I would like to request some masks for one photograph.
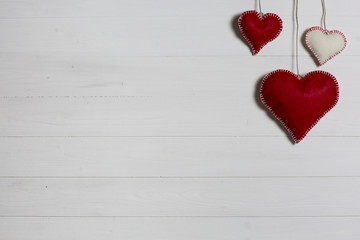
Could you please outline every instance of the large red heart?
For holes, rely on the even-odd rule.
[[[339,94],[338,84],[334,76],[327,72],[321,71],[314,71],[309,73],[302,77],[299,77],[290,71],[280,69],[267,74],[262,81],[260,92],[260,96],[263,103],[272,113],[285,127],[289,132],[296,143],[300,142],[325,114],[335,106],[338,100]]]
[[[242,14],[239,18],[238,22],[241,32],[243,36],[251,46],[254,56],[269,42],[275,39],[279,35],[282,30],[282,21],[279,16],[273,13],[268,13],[262,16],[258,12],[253,10],[254,11],[247,11]]]

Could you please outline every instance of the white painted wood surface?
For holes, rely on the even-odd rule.
[[[86,178],[82,179],[66,178],[57,178],[53,179],[31,178],[3,179],[0,183],[0,190],[2,194],[0,204],[2,208],[0,212],[1,216],[126,216],[265,216],[360,216],[360,178],[311,178],[233,178],[223,179],[214,177],[210,179],[180,178],[163,179],[159,178]]]
[[[236,32],[236,18],[241,12],[256,8],[255,1],[181,0],[13,0],[0,2],[0,240],[114,239],[265,240],[320,240],[358,240],[360,236],[360,102],[357,91],[360,86],[357,74],[360,51],[358,2],[354,0],[326,1],[328,29],[338,29],[345,33],[349,43],[344,52],[321,68],[334,74],[340,83],[340,102],[313,130],[305,140],[296,146],[292,144],[283,130],[260,105],[257,93],[260,79],[267,73],[278,68],[294,70],[294,55],[293,1],[262,1],[263,11],[279,13],[284,22],[284,32],[254,57]],[[300,0],[300,32],[320,23],[321,1]],[[300,51],[300,69],[304,73],[318,68],[302,45]]]
[[[94,240],[103,239],[118,239],[120,235],[124,239],[140,240],[147,239],[169,240],[168,239],[180,240],[187,239],[210,240],[227,240],[250,239],[262,240],[275,239],[274,236],[278,239],[284,239],[301,240],[306,239],[353,240],[357,240],[360,233],[359,227],[360,222],[359,218],[346,217],[328,218],[316,218],[312,217],[298,218],[273,218],[275,217],[266,218],[262,217],[258,218],[238,218],[220,217],[190,218],[186,217],[182,218],[176,217],[166,218],[162,217],[128,218],[117,218],[112,217],[106,218],[73,218],[44,217],[40,218],[0,218],[0,232],[6,232],[7,239],[18,240],[29,239],[46,240],[50,239],[57,240],[69,239],[73,240],[82,239]],[[36,232],[36,237],[31,238]]]

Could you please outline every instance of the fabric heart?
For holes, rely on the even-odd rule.
[[[309,73],[302,77],[299,77],[290,71],[281,69],[272,72],[265,76],[261,83],[260,96],[263,103],[272,113],[285,127],[289,132],[296,143],[299,143],[324,115],[334,107],[338,101],[339,91],[337,82],[334,76],[327,72],[321,71],[314,71]]]
[[[238,24],[240,28],[241,32],[243,36],[247,41],[251,47],[254,55],[255,55],[269,42],[275,39],[279,35],[282,30],[282,21],[278,15],[272,13],[268,13],[262,16],[256,11],[246,11],[239,17]]]
[[[306,33],[305,37],[305,41],[307,46],[315,56],[319,64],[322,65],[340,53],[346,47],[347,41],[343,33],[337,30],[327,31],[320,27],[311,27]]]

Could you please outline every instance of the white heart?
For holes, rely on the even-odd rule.
[[[320,27],[312,27],[306,32],[305,39],[306,44],[315,56],[317,59],[320,65],[324,64],[342,51],[346,46],[347,41],[343,33],[337,30],[327,31]]]

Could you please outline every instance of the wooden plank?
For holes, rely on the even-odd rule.
[[[360,233],[359,227],[360,222],[359,218],[0,218],[0,227],[1,235],[4,239],[19,240],[46,240],[50,239],[55,240],[61,240],[65,239],[72,240],[82,239],[93,240],[127,239],[136,240],[166,240],[170,239],[175,240],[233,240],[246,239],[269,240],[301,240],[305,239],[310,240],[317,240],[321,239],[334,240],[357,240]]]
[[[159,16],[153,17],[135,17],[123,16],[116,18],[51,18],[0,19],[1,31],[3,36],[0,40],[0,52],[20,54],[24,57],[30,56],[34,58],[40,55],[47,55],[53,58],[57,56],[75,56],[80,55],[89,56],[215,56],[232,55],[251,57],[250,48],[245,44],[240,36],[236,18],[231,14],[204,17],[196,15],[187,17],[177,15],[164,17]],[[283,31],[279,37],[263,49],[258,56],[287,56],[295,53],[294,30],[292,15],[283,16],[284,26]],[[356,33],[351,23],[360,21],[360,15],[352,16],[335,16],[327,20],[329,29],[340,29],[347,37],[349,44],[341,55],[360,55],[360,44]],[[302,16],[300,26],[300,35],[312,26],[320,25],[320,13],[314,16]],[[309,56],[307,50],[300,44],[299,54]]]
[[[258,96],[259,81],[263,75],[275,69],[291,65],[290,58],[263,58],[212,57],[208,58],[133,58],[129,60],[121,58],[114,58],[119,64],[111,63],[112,58],[107,59],[107,63],[112,64],[111,71],[99,71],[95,66],[105,59],[98,59],[95,64],[80,64],[76,67],[68,63],[57,70],[62,61],[44,66],[36,64],[24,69],[24,73],[17,74],[15,65],[10,63],[7,71],[2,72],[3,87],[1,91],[4,95],[0,102],[0,128],[2,136],[35,136],[39,135],[50,136],[56,135],[113,136],[192,136],[196,135],[207,136],[284,136],[283,130],[276,126],[275,122],[267,117]],[[356,68],[357,57],[340,57],[341,68],[330,65],[326,67],[339,79],[341,96],[339,104],[320,123],[310,134],[314,136],[359,136],[360,132],[359,121],[360,109],[352,107],[359,102],[357,95],[352,93],[357,84],[357,79],[352,77],[352,73]],[[239,64],[246,61],[254,68],[240,68]],[[103,72],[105,81],[99,83]],[[311,62],[307,60],[308,68],[312,69]],[[258,72],[259,65],[263,67],[262,72]],[[28,79],[26,72],[33,74]],[[30,94],[49,94],[44,96]],[[34,79],[39,79],[37,84]]]
[[[48,96],[153,96],[161,97],[182,96],[188,98],[195,98],[199,96],[210,96],[215,99],[228,96],[236,96],[241,103],[252,104],[247,107],[256,109],[254,98],[255,90],[263,76],[272,71],[280,68],[295,71],[294,57],[253,57],[245,56],[241,57],[233,56],[211,57],[134,57],[136,58],[109,56],[98,57],[92,56],[62,56],[54,57],[47,55],[38,56],[19,54],[2,54],[0,58],[1,69],[0,74],[0,100],[5,97]],[[357,87],[358,81],[354,76],[357,69],[357,64],[360,60],[360,56],[346,56],[340,55],[332,61],[326,64],[322,69],[331,73],[338,79],[340,85],[341,97],[340,101],[358,101],[357,95],[353,93],[353,89]],[[300,57],[300,69],[302,73],[317,70],[311,57]]]
[[[74,178],[64,179],[52,178],[45,179],[39,178],[6,178],[0,179],[0,216],[356,216],[360,215],[360,178],[345,177],[343,178],[266,178],[197,179],[179,178],[168,179],[156,178],[93,178],[82,179]]]
[[[46,18],[53,17],[93,17],[116,16],[126,16],[130,17],[139,16],[192,16],[196,15],[203,16],[231,15],[242,11],[255,9],[256,5],[256,1],[247,1],[227,0],[226,3],[219,1],[198,0],[194,1],[188,0],[174,0],[170,1],[164,0],[157,0],[155,4],[145,0],[123,0],[120,2],[116,0],[89,0],[85,1],[81,0],[47,1],[45,0],[15,0],[9,1],[1,0],[0,16],[4,18],[33,18],[42,17]],[[354,1],[344,0],[346,1],[331,1],[327,2],[328,19],[331,20],[331,16],[358,15],[356,7],[348,7],[353,5],[356,6]],[[263,1],[262,6],[264,12],[274,12],[280,15],[291,14],[293,7],[293,1],[275,1],[267,2]],[[316,15],[319,19],[322,11],[320,2],[315,3],[310,0],[304,0],[299,3],[299,13],[306,15]]]
[[[254,96],[254,88],[248,90],[247,95],[227,96],[223,95],[201,96],[196,94],[187,96],[139,97],[121,97],[109,98],[105,97],[91,98],[5,98],[0,101],[0,130],[1,136],[286,136],[284,129],[273,119]],[[359,113],[360,109],[353,107],[359,104],[359,99],[356,94],[347,96],[344,94],[337,106],[323,118],[317,126],[310,132],[308,136],[360,136]]]
[[[36,177],[146,177],[206,177],[259,176],[360,176],[359,155],[360,138],[310,138],[295,147],[284,137],[278,137],[210,138],[194,137],[176,138],[170,137],[160,138],[156,137],[124,138],[0,138],[0,177],[8,176],[17,177],[27,176]]]

